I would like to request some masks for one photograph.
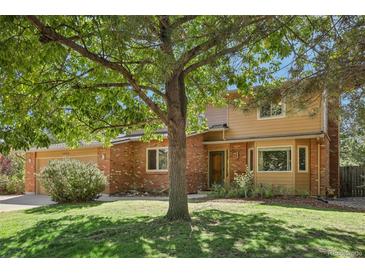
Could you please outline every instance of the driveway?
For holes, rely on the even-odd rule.
[[[17,210],[28,209],[42,206],[46,205],[55,204],[55,202],[53,202],[49,196],[45,195],[0,195],[0,212],[11,211]]]
[[[0,195],[0,212],[20,210],[33,208],[47,205],[56,204],[56,203],[52,201],[50,197],[46,195]],[[168,196],[158,197],[153,196],[139,197],[118,197],[106,195],[102,195],[98,200],[104,202],[111,202],[121,200],[151,200],[168,201]],[[189,194],[188,196],[189,200],[197,200],[206,198],[208,196],[205,194]]]

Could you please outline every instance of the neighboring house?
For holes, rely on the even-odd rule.
[[[206,113],[209,130],[203,133],[190,135],[187,140],[187,167],[186,174],[189,193],[208,189],[214,184],[229,184],[233,179],[235,173],[245,172],[247,167],[254,172],[255,182],[259,184],[265,184],[285,187],[293,193],[308,193],[312,195],[325,195],[330,188],[338,193],[339,185],[339,136],[338,123],[329,119],[329,105],[322,95],[308,103],[305,109],[300,109],[291,102],[266,105],[248,112],[244,112],[231,106],[222,108],[208,107]],[[167,145],[166,132],[160,131],[164,136],[163,142],[153,141],[147,143],[141,141],[142,132],[116,138],[108,149],[97,143],[85,144],[76,149],[67,149],[63,144],[53,145],[46,149],[33,149],[26,153],[26,193],[46,193],[36,175],[53,159],[71,158],[94,163],[109,176],[109,184],[104,192],[109,194],[130,190],[163,191],[168,189],[167,158]]]

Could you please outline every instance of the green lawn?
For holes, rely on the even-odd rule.
[[[190,203],[192,218],[192,224],[182,222],[168,223],[162,217],[167,207],[167,202],[157,201],[122,201],[106,203],[92,203],[81,205],[57,205],[16,212],[0,213],[0,257],[365,257],[365,214],[360,212],[348,212],[335,209],[322,209],[294,206],[260,204],[256,202],[245,203],[220,200]]]

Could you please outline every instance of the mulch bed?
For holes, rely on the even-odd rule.
[[[365,212],[365,210],[344,206],[331,204],[311,197],[306,198],[298,197],[278,197],[274,198],[258,198],[236,199],[217,199],[213,201],[220,201],[240,203],[254,202],[262,204],[275,205],[282,205],[304,207],[310,207],[322,209],[336,209],[345,211],[360,212]]]
[[[142,191],[132,190],[130,191],[117,193],[112,195],[112,196],[117,197],[154,197],[167,196],[169,195],[165,192],[167,191],[155,192],[148,192]]]

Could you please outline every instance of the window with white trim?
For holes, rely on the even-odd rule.
[[[285,104],[281,102],[280,103],[274,104],[273,103],[262,105],[264,106],[259,107],[259,113],[258,118],[261,119],[268,119],[278,117],[284,117],[285,115]]]
[[[265,172],[284,172],[291,171],[291,147],[273,147],[271,148],[258,148],[258,171]]]
[[[298,171],[301,172],[307,172],[308,168],[308,147],[306,146],[298,146],[298,154],[297,152],[298,158]]]
[[[147,151],[147,170],[150,171],[166,171],[168,168],[167,169],[168,149],[166,148],[148,148]]]

